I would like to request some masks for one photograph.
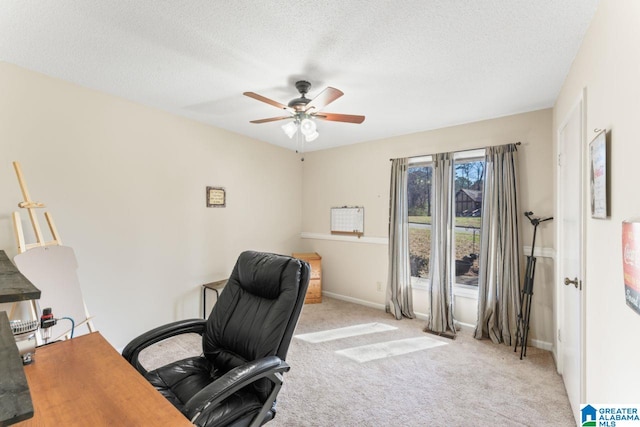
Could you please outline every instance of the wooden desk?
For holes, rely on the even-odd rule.
[[[24,368],[30,390],[34,408],[34,417],[15,426],[112,426],[116,425],[127,426],[193,426],[190,422],[157,391],[97,332],[38,348],[35,354],[33,363]]]
[[[206,302],[206,290],[213,290],[216,295],[216,303],[219,297],[219,294],[227,283],[227,279],[222,279],[224,280],[220,280],[208,283],[202,284],[202,289],[203,311],[203,319],[207,319],[209,314],[206,310],[207,305]]]

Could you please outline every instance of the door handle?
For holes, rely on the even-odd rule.
[[[578,286],[579,288],[579,281],[576,276],[573,280],[572,280],[567,277],[565,277],[564,282],[565,286],[566,286],[573,284],[577,290]]]

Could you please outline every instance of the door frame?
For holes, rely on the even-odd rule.
[[[555,353],[557,370],[559,374],[563,374],[563,344],[559,339],[563,325],[564,311],[564,278],[560,266],[563,255],[560,246],[561,236],[564,231],[559,213],[561,204],[561,184],[560,134],[562,129],[566,126],[575,110],[579,109],[581,122],[580,151],[580,165],[581,169],[580,190],[580,218],[582,235],[580,253],[580,276],[582,289],[580,293],[580,350],[580,388],[579,392],[580,398],[580,403],[586,402],[586,354],[585,313],[587,284],[586,275],[586,253],[585,246],[587,229],[586,225],[587,197],[587,188],[588,178],[586,174],[588,170],[586,161],[587,147],[588,142],[586,138],[587,119],[586,110],[587,90],[586,86],[568,110],[564,118],[556,130],[556,144],[555,148],[556,160],[556,210],[555,215],[556,221],[556,247],[555,268],[556,290],[555,317],[556,328],[555,343],[556,352]]]

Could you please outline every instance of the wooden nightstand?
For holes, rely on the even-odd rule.
[[[313,253],[293,253],[292,256],[305,261],[309,263],[311,269],[309,285],[306,293],[305,304],[318,303],[322,303],[322,279],[321,256],[315,252]]]

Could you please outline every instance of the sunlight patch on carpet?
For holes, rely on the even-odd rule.
[[[448,344],[448,343],[427,337],[417,337],[405,339],[385,342],[357,347],[336,351],[336,353],[347,357],[353,360],[361,363],[379,359],[386,358],[418,351],[432,348]]]
[[[383,323],[366,323],[368,324],[363,324],[346,327],[311,333],[297,335],[294,337],[311,343],[317,343],[329,341],[362,335],[398,329],[397,328]]]

